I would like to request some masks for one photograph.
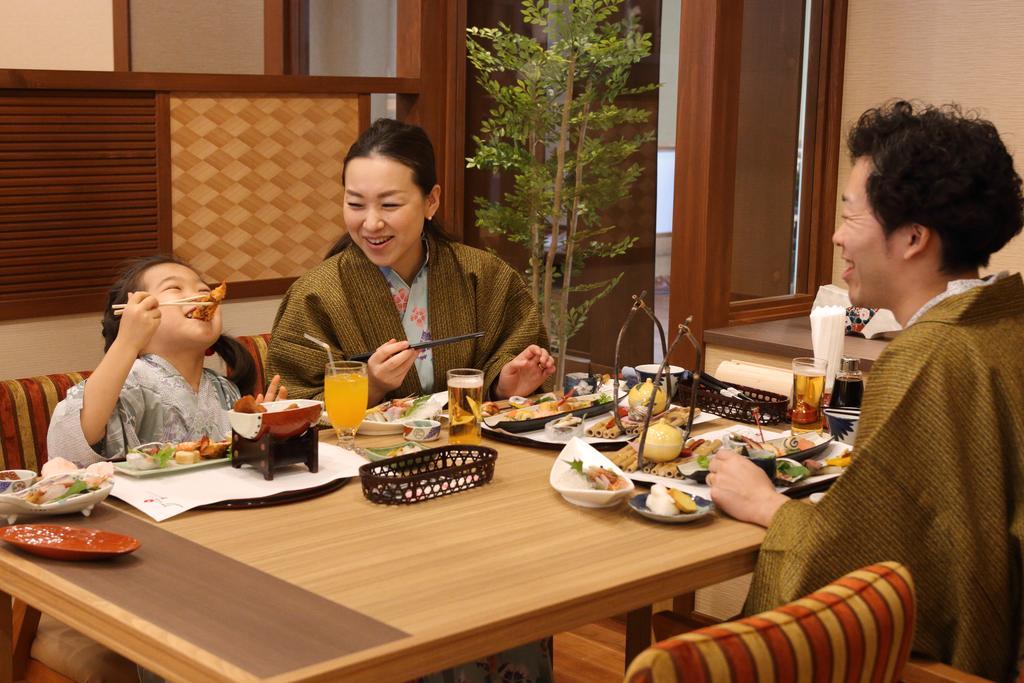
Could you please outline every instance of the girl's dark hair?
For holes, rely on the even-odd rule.
[[[127,303],[129,294],[140,289],[142,276],[150,268],[164,264],[176,264],[192,269],[188,264],[172,256],[166,255],[154,255],[130,260],[125,265],[120,275],[108,291],[107,300],[102,319],[102,334],[104,338],[104,353],[109,349],[118,335],[121,318],[114,315],[113,305]],[[222,334],[212,346],[212,350],[223,359],[229,370],[229,378],[239,389],[242,394],[254,394],[262,389],[255,386],[257,375],[254,361],[252,357],[236,339]]]
[[[382,118],[375,121],[351,146],[343,162],[341,181],[344,186],[347,167],[351,159],[379,156],[399,162],[412,170],[414,182],[426,197],[437,183],[434,149],[428,136],[421,127],[391,119]],[[436,239],[450,240],[436,219],[424,219],[424,231]],[[330,258],[346,248],[352,241],[346,233],[331,248],[324,258]]]

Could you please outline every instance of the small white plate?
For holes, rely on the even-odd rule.
[[[642,516],[659,522],[673,524],[689,523],[703,518],[714,510],[713,502],[699,496],[691,496],[697,505],[697,511],[689,514],[667,515],[660,515],[647,508],[646,502],[649,492],[632,497],[629,501],[629,507]]]
[[[549,477],[549,483],[567,502],[583,507],[600,508],[616,506],[634,493],[635,487],[623,471],[598,451],[578,437],[574,437],[562,450],[553,465]],[[630,486],[619,490],[600,490],[571,486],[567,486],[564,480],[565,475],[570,469],[570,463],[577,459],[582,461],[585,466],[599,466],[610,470],[627,481]]]
[[[80,512],[85,516],[89,516],[94,506],[100,502],[108,496],[114,485],[114,481],[106,481],[96,490],[78,494],[62,500],[41,504],[33,504],[18,496],[12,495],[0,495],[0,519],[6,519],[8,524],[13,524],[21,517],[41,515],[56,515]]]

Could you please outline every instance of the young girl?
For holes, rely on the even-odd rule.
[[[251,356],[232,338],[221,334],[221,315],[218,309],[209,321],[186,317],[190,307],[159,303],[209,294],[210,289],[193,269],[172,257],[156,256],[134,260],[110,289],[102,323],[106,354],[89,379],[72,388],[56,408],[49,426],[47,445],[50,456],[62,456],[83,467],[95,461],[124,459],[127,450],[139,444],[156,441],[180,442],[196,440],[207,434],[211,440],[221,440],[231,431],[226,412],[243,393],[253,393],[256,374]],[[208,350],[218,354],[232,370],[232,381],[202,366]],[[266,401],[287,396],[276,375],[268,390]],[[126,304],[121,317],[114,316],[113,304]]]

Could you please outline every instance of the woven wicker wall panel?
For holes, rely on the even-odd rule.
[[[209,281],[248,281],[299,276],[317,263],[342,231],[341,160],[358,134],[358,98],[174,97],[170,99],[173,245],[175,255],[190,263]]]

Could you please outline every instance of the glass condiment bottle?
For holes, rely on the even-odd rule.
[[[855,358],[844,357],[841,361],[840,368],[836,376],[829,404],[830,408],[860,408],[862,399],[864,384],[863,375],[859,367],[859,359]]]

